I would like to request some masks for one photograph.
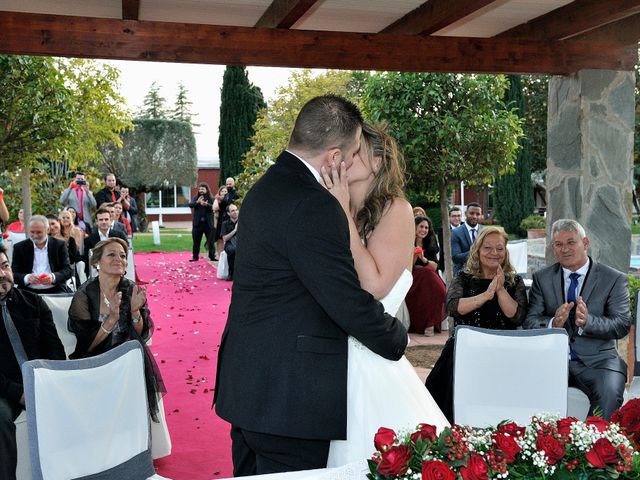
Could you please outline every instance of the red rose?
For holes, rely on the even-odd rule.
[[[515,438],[519,438],[523,436],[525,431],[525,428],[518,425],[514,422],[508,422],[510,423],[505,423],[498,426],[497,431],[501,433],[507,434]]]
[[[605,468],[606,465],[618,463],[619,459],[618,452],[608,439],[604,438],[600,438],[595,442],[590,450],[586,453],[585,457],[590,464],[597,468]]]
[[[395,432],[391,429],[384,427],[380,427],[374,437],[374,444],[376,449],[381,452],[392,446],[397,437]]]
[[[426,440],[431,441],[437,438],[437,431],[435,426],[427,424],[419,424],[418,426],[419,430],[415,432],[411,435],[411,439],[413,443],[417,443],[418,439],[424,442]]]
[[[477,453],[473,453],[469,458],[466,466],[461,467],[460,473],[461,473],[463,480],[488,480],[488,467],[486,463],[482,457]]]
[[[422,480],[455,480],[457,477],[456,473],[453,472],[447,463],[437,460],[433,460],[429,461],[422,461]]]
[[[382,453],[382,457],[377,469],[380,474],[386,476],[393,476],[404,475],[408,469],[408,465],[411,458],[411,449],[403,444],[399,446],[392,446]]]
[[[568,417],[558,420],[557,425],[558,432],[562,435],[566,437],[570,436],[570,431],[571,425],[577,421],[578,420],[574,417]]]
[[[607,430],[609,426],[609,422],[600,417],[596,416],[588,416],[585,423],[588,425],[594,425],[597,429],[599,432],[603,432]]]
[[[416,255],[422,255],[423,253],[423,248],[418,246],[416,248],[415,246],[414,253]]]
[[[547,464],[552,465],[556,463],[561,459],[562,459],[565,453],[565,448],[561,442],[556,438],[552,436],[548,435],[539,435],[537,439],[536,446],[537,450],[542,451],[546,454],[547,458]]]
[[[495,444],[497,449],[501,451],[505,457],[507,463],[509,464],[514,462],[517,454],[522,450],[513,437],[507,435],[502,433],[496,433],[493,438]]]
[[[9,234],[5,232],[2,233],[2,238],[5,239],[7,239],[9,236]]]
[[[636,445],[636,448],[640,448],[640,399],[633,399],[629,401],[622,407],[614,412],[611,417],[611,421],[618,423],[620,426]]]

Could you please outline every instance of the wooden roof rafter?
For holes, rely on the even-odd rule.
[[[273,0],[270,5],[255,25],[256,28],[290,28],[316,4],[320,0]]]
[[[122,0],[122,16],[123,20],[138,20],[140,11],[140,0]]]

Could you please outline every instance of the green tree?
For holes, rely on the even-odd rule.
[[[251,139],[252,146],[245,156],[242,162],[243,172],[239,175],[237,184],[241,195],[245,193],[260,177],[286,147],[298,113],[305,103],[315,96],[331,93],[344,96],[356,101],[354,94],[357,90],[358,82],[354,82],[351,71],[328,71],[319,75],[313,75],[310,70],[306,69],[292,72],[287,85],[277,89],[275,97],[265,109],[261,110],[255,123],[255,133]]]
[[[156,82],[153,82],[143,100],[143,104],[138,113],[138,118],[147,119],[163,119],[167,118],[167,113],[166,100],[160,93],[160,86],[158,86]]]
[[[188,98],[188,91],[182,83],[179,83],[178,88],[178,94],[177,94],[174,108],[169,115],[169,119],[176,120],[188,123],[194,127],[200,126],[197,124],[193,123],[192,118],[194,115],[191,111],[192,102]]]
[[[522,113],[523,121],[523,127],[526,133],[528,147],[532,165],[532,170],[536,172],[542,172],[546,170],[547,122],[548,86],[549,77],[542,75],[526,75],[521,77],[522,86],[522,90],[524,98]]]
[[[220,179],[222,184],[227,177],[237,177],[241,170],[241,163],[243,155],[251,148],[251,138],[255,132],[254,125],[260,110],[265,107],[265,104],[261,90],[249,81],[245,67],[235,66],[227,66],[225,70],[221,92],[220,121],[218,144],[220,163]]]
[[[32,213],[32,191],[38,211],[49,211],[52,205],[56,205],[66,179],[67,165],[83,168],[99,157],[98,146],[107,141],[119,141],[118,135],[129,123],[129,115],[124,106],[124,101],[118,91],[118,69],[89,60],[74,59],[66,60],[56,58],[0,55],[0,125],[0,167],[12,181],[21,183],[23,208],[27,217]],[[31,188],[31,175],[33,171],[35,188]]]
[[[450,188],[464,179],[466,185],[486,185],[492,181],[496,171],[501,174],[512,168],[522,131],[516,114],[505,108],[502,100],[506,85],[506,77],[498,75],[473,75],[387,72],[372,75],[368,81],[363,101],[365,111],[373,121],[385,121],[403,149],[407,165],[408,188],[415,194],[429,193],[439,198],[443,222],[444,244],[447,278],[451,278],[451,259],[448,214],[448,193]]]
[[[515,162],[515,171],[497,177],[495,184],[495,209],[497,219],[507,232],[522,235],[520,224],[523,219],[533,213],[534,206],[531,177],[531,164],[528,138],[523,138],[521,142],[522,148],[518,150]],[[505,98],[506,108],[513,108],[521,118],[525,115],[524,100],[522,92],[521,76],[508,75],[509,85]]]
[[[122,133],[121,147],[112,143],[105,146],[102,151],[104,157],[102,167],[104,173],[108,172],[113,173],[120,179],[122,183],[130,188],[130,193],[136,198],[139,208],[139,217],[143,227],[145,222],[144,202],[140,201],[139,194],[174,185],[191,185],[195,183],[197,175],[197,161],[196,144],[191,125],[185,122],[163,119],[137,119],[133,121],[134,128]]]

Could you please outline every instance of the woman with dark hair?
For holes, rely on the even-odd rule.
[[[202,238],[204,235],[206,240],[205,244],[208,250],[208,254],[209,260],[215,260],[215,253],[213,245],[214,220],[213,211],[213,200],[209,185],[202,181],[198,186],[198,193],[189,204],[189,207],[193,209],[192,232],[193,245],[191,262],[198,261],[201,245]]]
[[[508,236],[501,227],[485,226],[480,232],[471,247],[468,259],[463,269],[456,275],[448,289],[446,299],[447,312],[453,317],[456,326],[467,325],[490,329],[515,329],[522,324],[527,314],[528,302],[524,282],[510,262],[507,246]],[[454,340],[452,336],[446,343],[441,355],[426,380],[426,385],[447,418],[453,422],[453,376]]]
[[[91,263],[98,271],[98,275],[81,285],[74,295],[69,310],[68,329],[77,336],[77,349],[68,357],[72,359],[91,357],[105,352],[129,340],[137,340],[143,345],[145,353],[145,376],[149,406],[152,418],[157,421],[159,395],[166,392],[163,382],[156,364],[146,345],[153,331],[153,325],[147,303],[145,290],[126,278],[128,243],[120,238],[113,237],[97,243],[92,250]]]
[[[405,299],[409,313],[410,323],[409,332],[423,334],[427,336],[432,336],[441,331],[441,324],[445,316],[444,307],[446,292],[446,288],[444,283],[437,273],[439,247],[436,233],[429,217],[425,216],[416,216],[414,220],[415,226],[415,238],[414,263],[412,271],[413,277],[413,283]]]
[[[396,315],[412,281],[411,273],[414,232],[411,206],[404,197],[404,167],[402,157],[393,138],[381,128],[366,123],[363,127],[360,152],[355,158],[346,176],[346,165],[334,166],[330,172],[323,170],[324,184],[339,201],[347,216],[350,233],[350,245],[356,270],[362,287],[380,300],[388,314]],[[383,426],[400,431],[410,429],[423,422],[434,425],[440,430],[449,425],[405,356],[396,362],[387,360],[369,350],[350,336],[348,346],[347,415],[347,440],[333,440],[330,445],[328,466],[333,467],[370,457],[371,440],[379,427]]]

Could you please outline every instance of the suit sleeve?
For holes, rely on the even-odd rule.
[[[89,203],[90,208],[96,208],[97,204],[96,199],[93,195],[92,193],[88,192],[86,193],[86,197]]]
[[[532,286],[529,295],[529,310],[523,325],[524,329],[546,328],[551,320],[552,316],[546,314],[545,302],[539,278],[537,274],[533,274]]]
[[[461,233],[454,229],[451,234],[451,243],[452,259],[454,263],[463,264],[465,263],[468,257],[469,253],[468,251],[463,251]]]
[[[0,373],[0,397],[7,399],[14,403],[18,403],[22,395],[23,391],[23,386],[19,383],[7,378],[4,374]]]
[[[356,274],[350,249],[347,220],[335,198],[323,191],[319,191],[302,201],[290,219],[285,237],[287,253],[293,269],[301,281],[321,307],[327,312],[328,316],[348,334],[360,341],[371,350],[387,359],[396,360],[401,357],[406,347],[408,339],[406,329],[394,318],[384,313],[383,306],[367,292],[361,288]]]
[[[64,206],[68,205],[67,204],[68,198],[71,192],[71,188],[69,187],[67,187],[62,193],[60,199],[60,203]]]
[[[72,269],[70,263],[67,246],[63,241],[59,241],[56,246],[57,250],[56,255],[57,261],[59,262],[57,266],[57,270],[53,272],[55,279],[55,284],[62,285],[66,283],[66,281],[70,279],[72,275]]]
[[[602,315],[595,315],[589,312],[587,322],[583,330],[583,336],[596,338],[606,340],[621,339],[629,333],[630,327],[629,294],[628,281],[628,277],[621,273],[614,281],[605,303],[604,311]]]
[[[12,258],[12,267],[14,279],[15,283],[20,287],[25,287],[24,278],[27,274],[32,273],[31,271],[26,271],[27,269],[32,270],[32,265],[28,267],[25,263],[25,249],[21,242],[14,246]]]

